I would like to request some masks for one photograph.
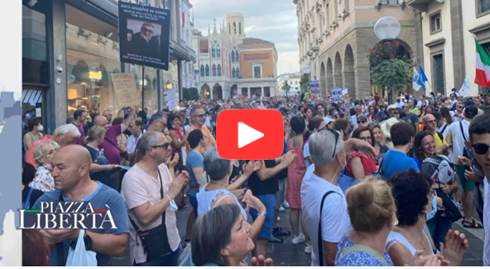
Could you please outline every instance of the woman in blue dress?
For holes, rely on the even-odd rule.
[[[385,251],[385,246],[388,235],[392,228],[394,221],[395,204],[391,192],[390,188],[386,182],[372,178],[369,179],[349,189],[346,194],[346,198],[348,205],[348,211],[353,229],[349,236],[343,239],[338,245],[338,249],[336,259],[336,266],[393,266],[392,261]]]

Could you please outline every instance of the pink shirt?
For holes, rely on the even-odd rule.
[[[142,226],[135,217],[131,210],[146,203],[155,204],[161,200],[160,191],[160,184],[158,180],[144,171],[136,164],[127,172],[123,178],[121,192],[127,204],[128,210],[130,210],[129,215],[136,223],[141,230],[147,230],[156,227],[161,224],[161,218],[158,218],[153,222],[146,226]],[[176,211],[170,206],[165,210],[165,223],[167,231],[168,242],[173,252],[176,251],[181,241],[177,227]],[[138,263],[146,262],[146,256],[140,239],[137,235],[135,229],[130,224],[130,238],[129,242],[130,254],[130,261]],[[168,192],[173,179],[168,168],[165,164],[161,164],[159,168],[162,179],[164,197]]]

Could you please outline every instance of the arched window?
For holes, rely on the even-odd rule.
[[[239,22],[239,33],[241,36],[242,32],[242,24],[243,23]]]
[[[234,32],[234,34],[237,34],[237,27],[236,22],[233,22]]]
[[[212,66],[212,75],[213,77],[216,76],[216,70],[217,72],[216,67],[216,66],[214,63]]]
[[[219,59],[220,56],[220,49],[218,45],[216,49],[216,54]]]
[[[221,76],[222,74],[221,75],[222,71],[221,66],[222,65],[218,64],[217,71],[217,76]]]
[[[212,53],[212,58],[215,58],[215,49],[214,45],[211,49]]]
[[[206,71],[205,69],[206,77],[209,77],[210,74],[209,65],[206,65],[206,69],[205,67]]]
[[[234,77],[235,79],[235,68],[232,68],[232,75],[231,73],[233,79]]]
[[[200,70],[200,76],[203,77],[204,77],[205,73],[205,70],[204,65],[201,65]]]
[[[238,78],[240,78],[240,73],[239,68],[236,68],[236,73],[235,77]]]

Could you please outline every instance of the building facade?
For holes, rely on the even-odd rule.
[[[289,73],[287,74],[283,74],[278,76],[277,79],[277,85],[275,95],[280,96],[290,96],[299,95],[300,93],[300,81],[301,77],[299,73]],[[283,88],[284,83],[286,83],[286,81],[289,86],[289,91],[286,93]]]
[[[320,88],[322,93],[328,92],[335,88],[349,88],[350,97],[361,98],[372,95],[372,90],[370,75],[370,56],[375,48],[382,43],[375,35],[373,28],[378,19],[384,16],[393,16],[401,23],[401,33],[395,42],[412,61],[416,62],[418,53],[413,9],[406,6],[405,0],[293,0],[297,8],[300,55],[300,65],[302,74],[310,74],[310,80],[320,80]]]
[[[239,13],[230,13],[225,16],[225,20],[222,25],[218,28],[215,21],[212,31],[210,27],[207,36],[202,36],[200,32],[195,32],[194,37],[198,47],[198,61],[197,65],[199,73],[199,80],[198,87],[201,97],[216,99],[227,99],[239,96],[257,97],[264,96],[272,96],[276,85],[277,63],[277,52],[273,43],[259,39],[246,37],[245,32],[245,23],[243,15]]]
[[[430,83],[427,93],[432,91],[444,94],[450,94],[452,88],[460,89],[465,79],[468,83],[471,95],[477,95],[479,89],[477,85],[473,83],[475,77],[476,63],[476,48],[475,39],[490,53],[490,0],[467,0],[433,1],[412,0],[407,3],[416,10],[417,28],[421,37],[419,44],[423,52],[420,63],[424,68]]]
[[[114,77],[121,74],[129,75],[133,78],[131,87],[128,87],[125,98],[131,104],[144,105],[152,113],[165,104],[164,95],[164,85],[169,85],[173,88],[183,89],[183,63],[195,61],[195,53],[189,44],[189,32],[192,33],[189,17],[191,5],[184,0],[132,0],[128,2],[167,8],[171,11],[170,61],[168,71],[145,67],[144,74],[141,66],[126,64],[122,64],[119,59],[117,0],[89,0],[85,1],[69,0],[55,0],[35,1],[23,0],[23,104],[24,118],[39,116],[43,118],[43,123],[49,131],[66,122],[73,110],[84,105],[88,110],[101,112],[109,108],[115,114],[118,108],[127,104],[120,102],[122,89],[114,86]]]

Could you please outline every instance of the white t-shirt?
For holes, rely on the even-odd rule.
[[[487,178],[485,178],[484,181],[484,214],[483,218],[484,226],[484,244],[483,261],[483,265],[486,266],[490,266],[490,188],[489,183]]]
[[[454,163],[458,162],[458,157],[463,155],[465,144],[465,138],[469,141],[469,128],[470,122],[465,119],[461,120],[463,121],[458,121],[451,123],[446,129],[446,142],[447,140],[447,136],[451,135],[452,146],[452,150],[449,155],[450,160]],[[462,126],[463,132],[461,131],[460,122],[461,122]],[[464,137],[462,136],[464,131]]]
[[[335,191],[336,193],[329,194],[325,199],[321,218],[322,224],[322,240],[333,243],[337,243],[352,230],[348,214],[346,199],[341,189],[337,186],[319,177],[312,172],[313,164],[307,170],[303,179],[301,187],[301,197],[303,214],[302,219],[306,232],[310,237],[313,248],[311,255],[311,266],[319,266],[318,251],[318,228],[321,199],[326,192]]]

